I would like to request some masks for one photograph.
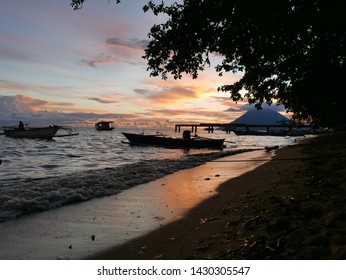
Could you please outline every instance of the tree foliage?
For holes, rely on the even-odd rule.
[[[83,4],[87,1],[85,0],[71,0],[71,4],[70,2],[71,7],[75,10],[81,9],[83,6]],[[117,4],[121,2],[121,0],[115,0],[115,1]],[[108,0],[109,3],[110,0]]]
[[[176,3],[167,6],[163,2],[157,5],[151,1],[144,6],[144,11],[151,10],[155,15],[164,14],[169,17],[165,23],[153,25],[149,33],[150,42],[144,56],[148,62],[148,69],[151,76],[161,76],[164,80],[170,75],[179,80],[183,74],[189,74],[194,78],[209,65],[211,54],[219,56],[222,62],[214,68],[219,75],[229,72],[243,72],[242,78],[234,84],[220,86],[219,90],[230,93],[232,100],[237,101],[242,98],[240,91],[244,88],[247,92],[246,97],[250,103],[255,103],[259,108],[264,101],[270,104],[275,100],[284,105],[298,119],[309,120],[319,125],[337,126],[346,124],[346,115],[343,111],[346,107],[344,80],[346,72],[345,67],[345,21],[346,11],[341,1],[309,0],[283,0],[279,1],[269,0],[258,1],[240,0],[185,0],[182,4]]]

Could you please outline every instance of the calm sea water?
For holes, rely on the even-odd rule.
[[[193,167],[244,149],[258,149],[266,146],[277,145],[285,146],[295,143],[296,138],[286,137],[256,136],[238,136],[220,131],[215,131],[212,135],[200,130],[198,134],[202,136],[218,138],[226,138],[226,147],[223,151],[207,150],[193,150],[169,149],[153,147],[137,147],[128,145],[126,139],[121,133],[122,131],[135,132],[142,132],[142,129],[128,128],[117,128],[112,131],[98,131],[93,128],[78,128],[79,136],[55,138],[55,140],[21,139],[12,139],[0,134],[0,158],[3,162],[0,166],[0,222],[16,218],[27,213],[46,210],[65,205],[70,203],[89,200],[93,198],[117,194],[123,190],[137,185],[151,181],[178,170]],[[164,134],[179,137],[173,128],[167,129],[144,129],[145,134],[154,133],[158,130]]]

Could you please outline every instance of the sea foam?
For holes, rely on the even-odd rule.
[[[191,168],[216,159],[234,154],[249,151],[247,150],[239,150],[235,151],[225,151],[202,154],[186,155],[178,159],[170,159],[142,160],[138,162],[112,167],[71,173],[63,176],[40,179],[30,180],[13,185],[7,185],[0,186],[0,222],[17,218],[25,214],[39,211],[43,211],[63,206],[67,204],[86,201],[94,198],[112,195],[115,195],[122,191],[135,186],[149,182],[182,169]]]

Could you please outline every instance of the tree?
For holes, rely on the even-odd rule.
[[[344,80],[346,74],[345,63],[345,19],[346,11],[341,1],[307,0],[284,0],[280,1],[268,0],[259,1],[239,0],[186,0],[181,4],[176,3],[169,5],[155,4],[151,1],[144,7],[144,11],[150,10],[156,15],[165,14],[169,18],[165,23],[153,25],[149,33],[150,42],[144,56],[148,62],[148,68],[151,76],[161,76],[164,80],[170,75],[179,80],[183,74],[189,74],[194,78],[210,64],[210,58],[212,54],[219,56],[223,61],[214,68],[219,75],[229,72],[243,72],[242,78],[234,84],[220,86],[219,91],[230,92],[232,100],[237,101],[243,98],[240,93],[243,88],[247,91],[245,98],[259,108],[263,102],[271,103],[275,100],[294,113],[294,117],[300,120],[309,120],[318,125],[337,126],[346,125],[346,116],[343,112],[346,108]]]
[[[70,2],[71,7],[75,10],[81,9],[83,6],[84,2],[86,2],[86,0],[71,0],[71,4]],[[118,0],[116,0],[114,1],[118,4],[122,1]],[[108,1],[109,3],[109,0]]]

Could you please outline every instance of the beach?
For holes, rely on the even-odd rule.
[[[137,238],[165,225],[182,218],[189,210],[197,205],[202,201],[217,196],[216,189],[222,183],[230,179],[252,170],[268,161],[272,155],[262,149],[220,158],[203,164],[199,166],[180,170],[147,183],[142,184],[107,197],[97,198],[81,203],[76,203],[41,212],[36,212],[21,216],[20,218],[0,223],[0,233],[2,242],[0,244],[0,259],[29,259],[40,260],[63,259],[78,259],[89,258],[98,252]]]
[[[14,259],[49,260],[53,259],[132,260],[236,259],[345,259],[346,241],[346,207],[344,202],[346,194],[345,180],[346,142],[346,133],[335,133],[312,137],[307,137],[293,144],[267,152],[264,148],[215,159],[198,166],[180,170],[152,181],[124,190],[118,194],[100,198],[95,198],[82,203],[75,203],[47,211],[31,213],[16,219],[0,223],[0,232],[2,239],[0,246],[0,259]]]
[[[109,248],[91,256],[87,259],[137,259],[141,260],[152,259],[276,259],[288,260],[299,259],[346,259],[346,206],[345,202],[346,192],[346,133],[332,133],[301,141],[297,144],[279,149],[271,161],[265,163],[253,170],[220,184],[213,195],[189,210],[182,218],[167,224],[138,238],[131,239],[127,243]],[[228,162],[222,164],[227,167]]]

